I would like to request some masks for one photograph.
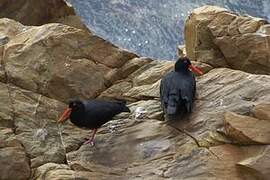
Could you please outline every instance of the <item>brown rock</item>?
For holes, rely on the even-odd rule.
[[[15,133],[9,131],[9,138],[3,139],[8,141],[5,146],[13,146],[14,143],[17,148],[19,141],[23,146],[25,148],[18,152],[19,154],[26,153],[31,160],[31,164],[32,168],[48,162],[64,163],[65,159],[65,152],[63,147],[59,130],[56,120],[59,116],[59,112],[63,109],[63,104],[57,101],[32,92],[15,87],[11,85],[7,88],[6,84],[0,83],[1,91],[0,90],[1,103],[6,103],[1,105],[0,125],[4,127],[16,127]],[[18,149],[5,149],[12,152],[9,157]],[[18,167],[22,166],[19,162]]]
[[[191,60],[203,62],[208,64],[214,67],[227,67],[226,61],[218,47],[215,44],[212,38],[212,35],[210,31],[207,26],[219,13],[223,12],[227,12],[228,10],[221,8],[213,6],[204,6],[194,10],[188,18],[185,23],[184,36],[185,40],[185,44],[187,55]]]
[[[270,121],[260,120],[252,117],[240,115],[231,112],[227,112],[224,116],[225,116],[224,123],[226,134],[232,138],[233,138],[233,142],[234,141],[241,144],[270,144]]]
[[[136,58],[132,59],[124,64],[123,66],[117,69],[113,69],[115,70],[110,74],[112,76],[107,78],[111,80],[111,84],[112,83],[120,79],[124,79],[128,77],[131,74],[143,66],[147,64],[148,64],[153,61],[152,59],[148,58],[140,57],[142,58]]]
[[[270,104],[268,103],[264,103],[256,105],[253,109],[254,116],[259,119],[268,120],[270,120]]]
[[[134,86],[138,86],[143,85],[150,84],[154,83],[163,77],[163,76],[174,68],[174,62],[170,61],[154,61],[144,66],[137,71],[136,71],[129,77],[132,78],[133,78],[133,84]]]
[[[123,81],[118,83],[117,83],[112,86],[104,91],[99,97],[102,98],[112,98],[121,99],[125,99],[124,94],[129,91],[132,87],[132,83],[131,82]]]
[[[236,165],[240,160],[240,162],[245,159],[253,155],[256,155],[260,153],[264,147],[256,146],[246,146],[240,147],[227,144],[228,145],[224,145],[216,146],[209,149],[216,155],[211,158],[209,158],[208,162],[209,166],[209,170],[214,177],[219,177],[221,179],[235,179],[239,180],[244,179],[250,180],[261,179],[261,176],[260,176],[255,172],[249,169],[244,169],[237,166]],[[217,157],[219,158],[221,159],[217,159]]]
[[[32,178],[35,179],[39,180],[46,179],[56,179],[71,180],[74,176],[74,171],[72,171],[68,165],[62,164],[48,163],[39,167],[34,171],[33,176]]]
[[[164,125],[157,121],[148,119],[148,121],[138,122],[128,119],[123,119],[121,120],[111,121],[101,130],[96,139],[96,145],[93,149],[87,145],[83,145],[76,151],[68,153],[68,159],[71,163],[71,167],[76,171],[91,171],[102,174],[103,178],[111,174],[112,174],[124,179],[132,179],[139,175],[144,178],[156,176],[160,178],[163,176],[158,174],[158,170],[161,171],[165,166],[161,167],[161,163],[167,164],[170,160],[172,156],[171,151],[173,151],[174,146],[171,146],[171,142],[176,142],[176,139],[169,139],[171,128]],[[109,128],[113,126],[117,128],[110,133]],[[157,159],[161,159],[158,162]],[[110,148],[106,147],[110,146]]]
[[[85,52],[90,58],[96,62],[98,62],[107,66],[111,68],[118,68],[125,64],[128,60],[135,58],[137,55],[122,49],[121,49],[107,41],[97,36],[92,35],[88,41],[89,42],[86,47],[87,48],[83,48],[83,50],[87,51]]]
[[[190,57],[194,60],[207,63],[215,67],[229,67],[242,70],[247,72],[259,74],[270,74],[269,57],[269,34],[267,34],[266,21],[262,19],[249,16],[239,16],[233,13],[228,12],[227,10],[212,6],[205,6],[194,10],[194,11],[186,22],[185,31],[187,54]]]
[[[159,94],[160,92],[159,91],[160,81],[158,81],[156,82],[148,85],[136,86],[130,89],[122,95],[125,97],[128,97],[138,99],[136,100],[148,99],[159,98],[160,94]]]
[[[14,139],[13,135],[13,131],[10,129],[2,129],[0,132],[1,137],[0,138],[0,179],[6,180],[13,179],[23,180],[31,178],[30,177],[31,172],[29,160],[24,150],[24,149],[18,141]]]
[[[268,179],[270,174],[270,168],[269,164],[270,156],[270,147],[268,146],[266,146],[256,157],[256,155],[243,160],[237,163],[237,164],[245,170],[248,171],[250,171],[250,169],[254,170],[254,173],[258,178],[263,179]]]
[[[5,17],[13,19],[22,23],[26,25],[40,25],[51,22],[54,22],[54,20],[68,15],[73,15],[75,14],[74,9],[70,6],[63,0],[50,0],[46,1],[38,0],[1,0],[0,3],[0,18]]]
[[[9,96],[9,90],[6,84],[0,83],[0,95],[1,99],[0,104],[0,127],[4,127],[11,128],[14,126],[14,122],[13,117],[12,107]]]
[[[2,17],[13,19],[25,25],[43,25],[43,24],[56,22],[64,24],[84,30],[90,33],[90,31],[75,13],[75,11],[71,5],[64,0],[49,0],[45,1],[39,0],[15,0],[1,0],[0,3],[0,18],[4,18]]]
[[[74,97],[87,98],[91,98],[95,97],[105,89],[106,82],[110,80],[106,74],[113,68],[119,67],[127,61],[136,56],[118,48],[96,36],[92,36],[85,32],[71,27],[59,24],[49,24],[38,27],[33,27],[14,37],[5,45],[3,61],[4,68],[8,76],[9,81],[18,86],[63,101]]]

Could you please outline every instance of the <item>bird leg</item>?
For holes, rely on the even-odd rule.
[[[97,131],[97,129],[93,129],[93,132],[91,138],[89,139],[85,142],[83,143],[86,144],[91,144],[89,145],[94,146],[94,138]]]

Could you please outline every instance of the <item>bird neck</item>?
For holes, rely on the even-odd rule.
[[[188,67],[185,63],[180,62],[176,62],[175,67],[175,72],[184,73],[188,73],[190,71]]]
[[[72,123],[76,124],[76,122],[81,121],[84,119],[85,109],[79,108],[81,109],[73,109],[70,115],[70,119]]]

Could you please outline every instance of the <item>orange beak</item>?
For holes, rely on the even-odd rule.
[[[203,72],[198,68],[192,65],[189,65],[189,69],[190,68],[192,72],[197,73],[201,75],[203,75]]]
[[[71,108],[67,108],[61,116],[58,121],[58,123],[62,123],[66,121],[69,117],[72,109]]]

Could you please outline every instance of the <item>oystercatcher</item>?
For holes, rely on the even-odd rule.
[[[69,118],[72,123],[77,126],[83,128],[85,128],[93,130],[93,132],[91,138],[87,140],[84,144],[89,144],[94,145],[94,138],[98,128],[99,128],[104,124],[111,120],[114,116],[122,112],[130,112],[129,108],[126,106],[126,102],[120,101],[113,101],[95,100],[85,101],[85,102],[78,100],[73,100],[69,102],[69,106],[68,107],[64,112],[58,121],[59,122],[63,123],[65,121]]]
[[[162,78],[160,86],[160,98],[162,109],[169,119],[176,116],[178,117],[186,114],[191,112],[192,108],[193,99],[195,95],[196,87],[196,83],[194,74],[190,71],[196,72],[200,74],[203,74],[201,70],[192,65],[190,61],[187,57],[181,57],[176,61],[174,71],[170,72],[164,77]]]

